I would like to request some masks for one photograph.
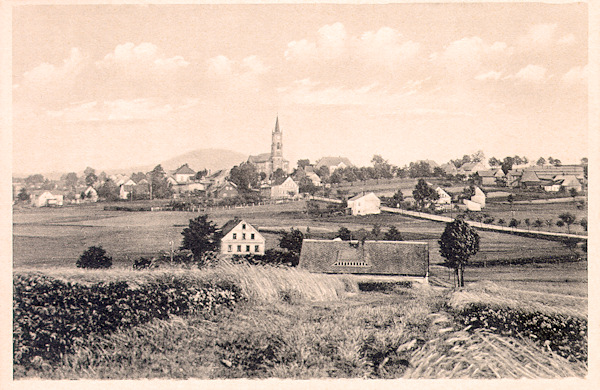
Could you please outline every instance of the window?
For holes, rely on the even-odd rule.
[[[242,224],[242,229],[246,229],[246,224]]]
[[[246,245],[246,252],[250,252],[250,245]]]
[[[245,240],[246,238],[246,234],[244,233],[242,233],[242,239]]]
[[[233,233],[232,237],[234,240],[237,239],[237,234],[235,233]]]
[[[232,252],[232,245],[228,245],[228,252]]]
[[[259,245],[255,245],[255,252],[259,252]]]
[[[251,240],[254,240],[255,239],[255,235],[253,232],[251,235]]]
[[[237,245],[237,252],[241,252],[241,245]]]

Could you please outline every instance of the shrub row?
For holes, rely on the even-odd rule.
[[[231,307],[242,298],[241,291],[236,286],[224,283],[220,285],[208,284],[201,287],[189,286],[178,280],[151,282],[135,289],[130,288],[124,281],[97,284],[88,286],[62,281],[39,275],[16,275],[14,279],[13,318],[13,357],[15,365],[29,366],[34,358],[55,362],[61,359],[62,355],[71,351],[72,344],[90,334],[106,334],[121,328],[127,328],[156,319],[165,319],[172,315],[183,315],[202,312],[213,312],[221,307]]]
[[[255,255],[251,254],[247,255],[234,255],[232,258],[232,263],[256,265],[267,265],[296,267],[299,262],[299,255],[291,251],[272,249],[266,250],[264,255]]]
[[[466,264],[466,267],[471,268],[475,268],[495,266],[508,265],[542,264],[553,263],[560,263],[577,262],[582,260],[581,256],[570,254],[557,256],[544,256],[524,257],[509,259],[476,260],[470,261]],[[454,268],[451,264],[447,262],[437,264],[450,268]]]
[[[134,212],[147,211],[151,211],[151,207],[149,206],[105,206],[104,209],[106,211],[129,211]]]
[[[505,308],[492,308],[484,304],[469,304],[457,313],[460,322],[465,325],[470,326],[474,329],[483,328],[493,331],[502,335],[512,336],[521,335],[534,340],[546,348],[550,348],[554,352],[566,358],[587,363],[587,320],[575,318],[570,316],[545,314],[538,312],[526,312]]]

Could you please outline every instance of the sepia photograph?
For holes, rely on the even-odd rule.
[[[588,255],[589,184],[590,136],[588,84],[591,79],[589,3],[480,2],[335,4],[313,3],[77,4],[12,2],[7,6],[10,125],[8,156],[12,195],[7,208],[11,249],[4,250],[11,317],[12,382],[76,380],[205,380],[209,383],[252,379],[255,387],[268,380],[356,379],[360,381],[422,379],[570,379],[589,386]],[[405,382],[385,381],[387,387]]]

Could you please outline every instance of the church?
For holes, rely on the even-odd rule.
[[[248,162],[254,165],[259,173],[264,172],[269,179],[273,173],[279,169],[282,169],[287,175],[289,172],[289,161],[283,158],[282,146],[282,133],[279,127],[278,117],[277,116],[275,127],[272,133],[271,153],[265,153],[254,156],[249,156]]]

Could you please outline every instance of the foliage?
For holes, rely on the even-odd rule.
[[[158,268],[158,264],[150,258],[141,257],[138,259],[134,260],[133,267],[134,270],[142,270],[149,269]]]
[[[399,204],[400,204],[404,201],[404,197],[401,188],[394,193],[393,198],[394,203],[394,207]]]
[[[238,166],[234,166],[230,171],[228,179],[233,183],[237,185],[238,189],[242,191],[248,191],[252,188],[257,188],[259,184],[259,175],[254,165],[250,163],[244,162]]]
[[[416,204],[419,209],[423,209],[427,203],[433,202],[439,198],[439,194],[431,187],[428,185],[424,179],[419,179],[419,180],[413,191],[413,196],[415,200]]]
[[[464,267],[470,257],[478,252],[480,239],[479,234],[471,226],[461,219],[456,219],[452,222],[447,223],[444,231],[438,242],[440,247],[440,254],[447,260],[449,265],[455,268],[457,278],[458,286],[463,288],[464,284],[463,272]]]
[[[572,213],[566,212],[559,215],[559,219],[567,225],[568,232],[570,233],[570,226],[575,222],[576,218]]]
[[[93,185],[98,179],[98,177],[92,172],[91,172],[85,176],[85,182],[87,186],[93,186]]]
[[[217,251],[219,248],[221,237],[222,239],[221,233],[213,222],[208,220],[208,216],[206,215],[200,215],[194,219],[190,219],[189,226],[182,231],[183,241],[180,249],[189,249],[193,254],[195,261],[201,261],[203,252],[212,251]]]
[[[585,231],[587,232],[588,228],[588,222],[587,218],[582,218],[579,223],[580,223],[580,224],[584,230]]]
[[[429,163],[425,161],[420,161],[415,163],[411,162],[409,165],[409,176],[412,178],[425,177],[429,177],[433,175],[432,169]]]
[[[25,187],[22,187],[17,196],[17,199],[22,202],[26,202],[30,200],[30,195],[27,191]]]
[[[108,201],[114,201],[119,199],[119,187],[111,179],[107,179],[97,190],[98,197]]]
[[[79,258],[76,264],[78,268],[86,268],[95,269],[110,268],[112,265],[112,257],[106,255],[106,251],[100,246],[90,246]]]
[[[383,240],[388,241],[403,241],[403,237],[400,231],[399,232],[395,226],[391,226],[388,230],[384,235],[384,236]]]
[[[77,184],[78,180],[77,174],[75,172],[71,172],[65,175],[65,185],[70,188],[75,188]]]
[[[13,280],[14,291],[13,306],[13,357],[15,365],[30,366],[41,358],[46,361],[58,362],[64,354],[70,352],[74,343],[92,334],[107,334],[122,329],[145,323],[155,318],[165,319],[172,315],[186,315],[194,312],[213,311],[222,306],[230,307],[242,299],[240,289],[230,284],[217,285],[207,284],[200,288],[194,287],[174,278],[167,281],[152,282],[133,289],[124,281],[96,284],[88,286],[62,281],[39,275],[16,275]]]
[[[588,329],[586,320],[562,315],[554,315],[535,312],[525,312],[504,308],[493,308],[483,304],[470,304],[457,314],[463,325],[468,326],[472,329],[483,328],[505,335],[513,337],[519,335],[530,338],[563,357],[575,359],[583,362],[587,362],[587,333]]]
[[[350,241],[352,237],[352,235],[351,231],[347,228],[343,226],[339,228],[339,229],[336,236],[337,237],[341,238],[344,241]]]
[[[290,232],[282,232],[279,241],[279,245],[282,249],[286,249],[294,253],[299,256],[301,251],[302,246],[302,242],[304,238],[304,234],[298,229],[291,228]]]
[[[521,221],[514,218],[512,218],[509,223],[509,227],[515,227],[515,228],[519,226],[521,222]]]
[[[570,188],[569,191],[570,196],[574,198],[578,195],[578,191],[574,188]]]
[[[26,178],[25,179],[25,183],[29,185],[38,185],[43,183],[44,181],[45,180],[43,175],[39,174],[32,174],[34,175],[30,175]]]
[[[232,261],[239,264],[260,265],[260,266],[269,265],[278,266],[280,265],[292,267],[296,267],[299,262],[299,254],[289,250],[267,249],[264,255],[256,255],[252,254],[244,255],[235,255],[232,257]]]
[[[381,234],[381,226],[378,224],[374,224],[370,234],[371,239],[376,240],[377,240],[380,238]]]
[[[173,192],[171,184],[167,180],[167,176],[164,170],[159,163],[149,174],[151,187],[151,193],[152,198],[161,199],[171,198]]]

